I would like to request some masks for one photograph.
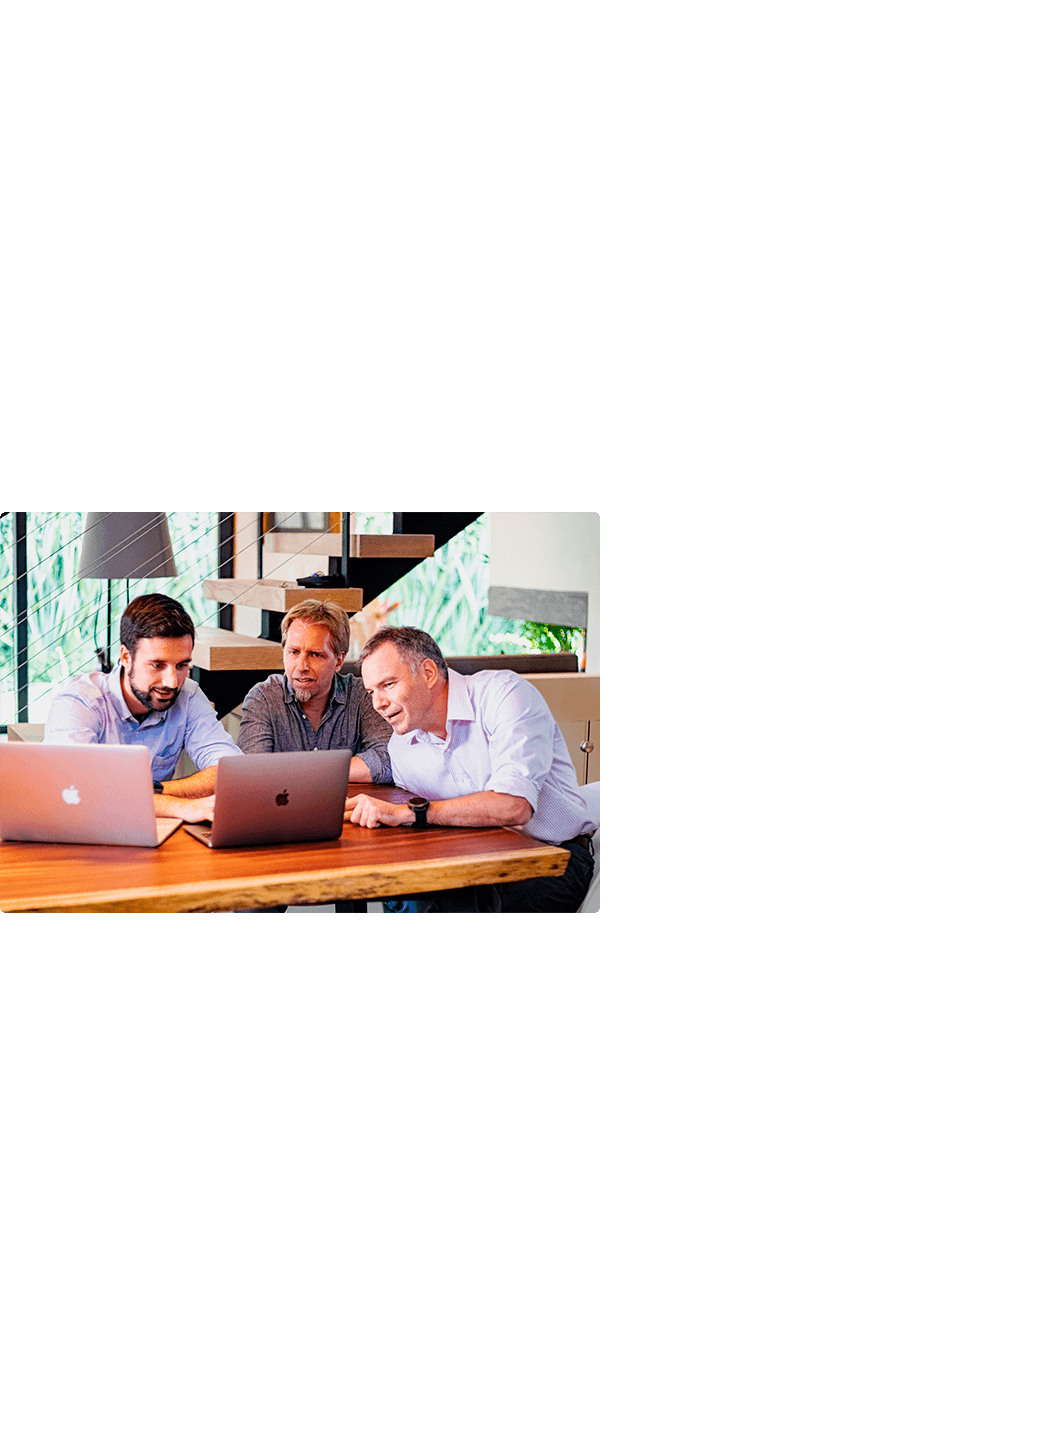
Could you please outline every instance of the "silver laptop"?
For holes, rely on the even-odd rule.
[[[0,745],[0,839],[42,842],[157,847],[180,825],[181,819],[155,817],[150,753],[142,746],[98,745],[61,745],[9,741]]]
[[[185,831],[211,847],[231,847],[337,839],[341,834],[352,750],[334,750],[225,756],[218,759],[213,823],[185,823]]]

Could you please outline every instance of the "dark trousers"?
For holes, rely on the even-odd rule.
[[[594,871],[594,854],[591,838],[583,837],[557,845],[571,854],[564,875],[539,877],[503,884],[404,896],[383,902],[384,912],[439,912],[448,913],[471,912],[577,912],[589,889]]]
[[[367,912],[367,901],[335,901],[335,913]],[[241,910],[236,912],[255,913],[283,913],[287,911],[287,905],[280,905],[248,910]]]

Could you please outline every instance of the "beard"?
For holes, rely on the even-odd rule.
[[[134,682],[134,677],[132,673],[127,676],[128,685],[138,702],[146,706],[150,712],[162,712],[169,709],[175,701],[180,691],[178,689],[164,695],[157,692],[160,685],[146,691],[139,689]]]

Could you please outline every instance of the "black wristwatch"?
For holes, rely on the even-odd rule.
[[[163,787],[163,783],[160,781],[153,781],[153,792],[156,794],[161,794],[164,792]]]
[[[427,828],[427,817],[430,801],[425,798],[412,797],[408,802],[408,806],[412,811],[414,818],[414,828]]]

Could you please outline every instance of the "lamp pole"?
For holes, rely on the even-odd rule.
[[[17,702],[18,722],[28,722],[28,613],[27,512],[14,512],[15,546],[15,580]]]

